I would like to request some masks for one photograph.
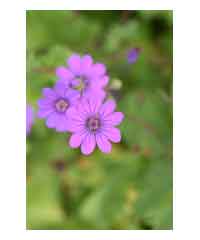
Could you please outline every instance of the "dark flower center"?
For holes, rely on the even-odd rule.
[[[99,117],[95,116],[88,118],[87,122],[87,126],[89,130],[94,132],[95,131],[99,129],[100,127],[100,121]]]
[[[60,100],[56,101],[55,106],[57,111],[62,113],[65,112],[69,105],[70,104],[66,101],[68,100],[62,99],[58,99]]]

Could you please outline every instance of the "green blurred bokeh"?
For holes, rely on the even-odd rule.
[[[90,156],[83,156],[79,149],[75,150],[68,147],[68,134],[57,133],[53,130],[46,127],[43,120],[36,119],[31,134],[27,138],[27,229],[172,229],[172,105],[172,57],[172,28],[173,22],[172,11],[27,11],[27,102],[32,104],[37,112],[37,101],[41,96],[41,91],[43,87],[53,86],[56,80],[55,68],[60,65],[65,65],[66,59],[71,53],[76,52],[80,54],[90,53],[95,60],[106,64],[110,78],[109,93],[118,101],[118,110],[125,113],[125,119],[120,127],[122,134],[122,143],[113,145],[112,154],[106,155],[97,150]],[[127,63],[127,50],[138,46],[142,50],[137,62],[132,65]]]

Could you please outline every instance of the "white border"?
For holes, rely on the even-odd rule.
[[[62,9],[75,10],[124,10],[131,9],[138,10],[147,9],[149,10],[172,9],[175,5],[173,0],[167,0],[169,1],[163,0],[156,1],[146,0],[111,0],[107,1],[81,0],[68,1],[62,0],[50,1],[52,0],[28,0],[30,1],[22,0],[27,2],[25,4],[26,9],[33,9],[31,10],[38,9],[47,9],[58,10]]]

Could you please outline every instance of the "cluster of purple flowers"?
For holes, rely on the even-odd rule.
[[[37,115],[40,118],[46,119],[46,126],[49,128],[53,128],[58,132],[68,132],[72,133],[69,142],[70,147],[75,148],[80,147],[83,154],[87,155],[92,153],[97,145],[102,152],[107,153],[111,151],[111,142],[118,143],[121,139],[120,130],[115,127],[120,124],[123,119],[123,113],[119,112],[115,112],[116,104],[114,100],[105,100],[106,96],[105,88],[109,81],[105,65],[101,63],[94,63],[92,57],[89,55],[80,56],[74,53],[67,61],[67,66],[61,66],[56,69],[56,74],[58,79],[53,88],[44,88],[42,92],[43,97],[37,101],[39,109]]]

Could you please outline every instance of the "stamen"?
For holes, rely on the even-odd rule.
[[[60,100],[56,101],[55,106],[57,111],[62,113],[65,112],[69,105],[70,104],[66,101],[68,100],[62,99],[58,99]]]
[[[84,88],[86,88],[88,84],[87,83],[87,79],[85,77],[81,76],[77,77],[75,80],[78,82],[77,85],[73,88],[81,92],[84,90],[86,89]]]
[[[95,116],[91,117],[87,120],[87,126],[89,130],[93,132],[98,130],[100,127],[100,121],[99,117]]]

